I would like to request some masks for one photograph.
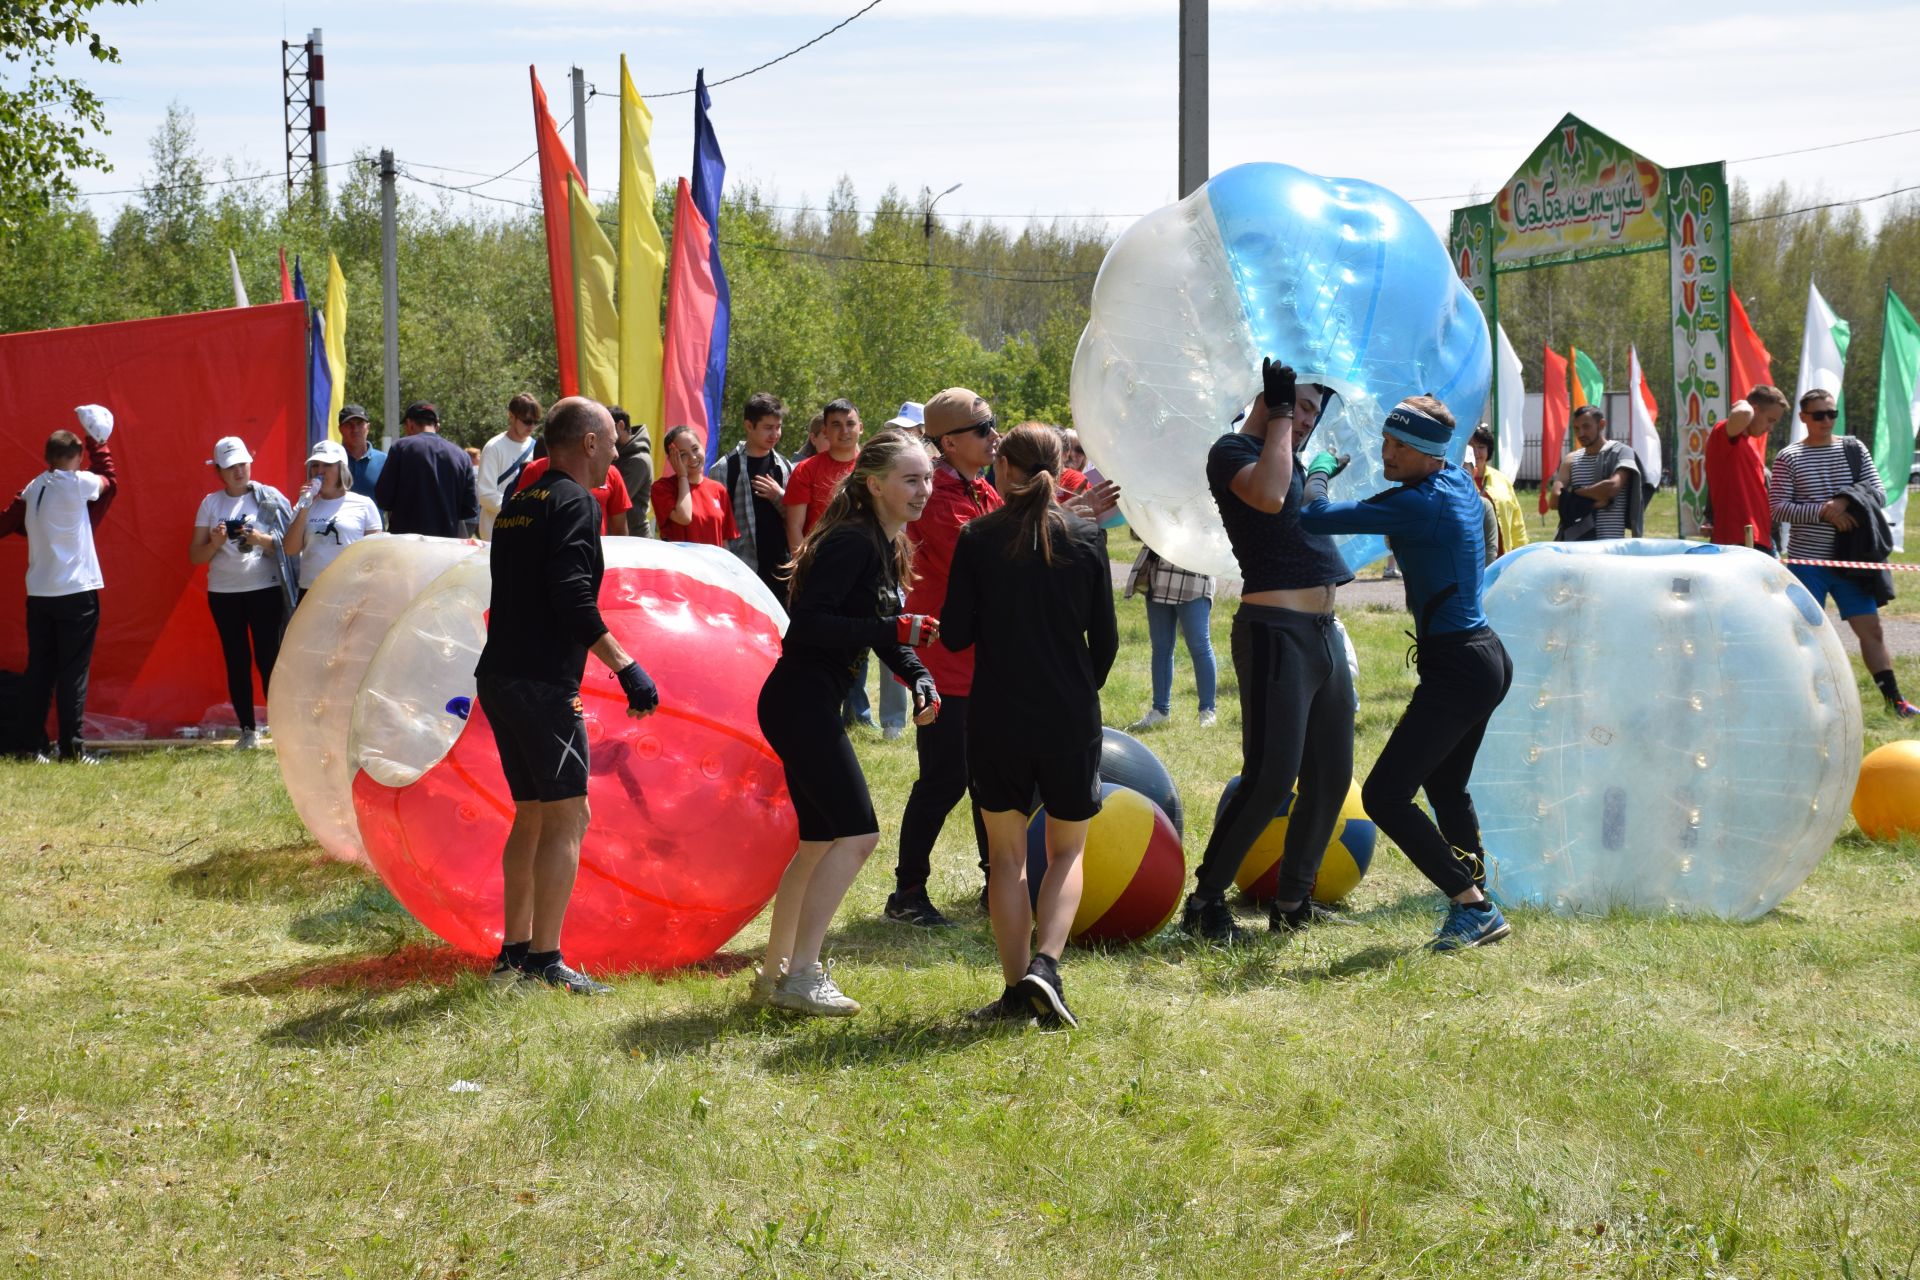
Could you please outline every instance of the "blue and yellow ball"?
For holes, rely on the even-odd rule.
[[[1103,810],[1091,821],[1082,860],[1083,894],[1069,936],[1075,942],[1138,940],[1153,935],[1171,918],[1180,903],[1186,870],[1181,843],[1166,813],[1140,793],[1111,783],[1102,783]],[[1048,864],[1045,808],[1035,811],[1028,827],[1028,884],[1035,901]]]
[[[1377,828],[1364,812],[1359,786],[1352,783],[1310,894],[1313,900],[1326,904],[1340,903],[1359,884],[1369,868],[1377,839]],[[1257,839],[1245,857],[1235,881],[1238,888],[1250,898],[1264,904],[1276,896],[1279,864],[1284,848],[1289,813],[1297,790]],[[1237,776],[1228,781],[1216,811],[1216,822],[1241,781]]]

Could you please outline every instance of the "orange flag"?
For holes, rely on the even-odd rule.
[[[577,335],[576,301],[571,224],[569,176],[578,182],[579,174],[560,139],[534,68],[530,65],[535,125],[561,395],[570,397],[580,393]]]
[[[1728,289],[1730,308],[1729,356],[1731,367],[1731,385],[1728,389],[1728,403],[1745,398],[1754,387],[1773,384],[1770,369],[1771,355],[1753,328],[1737,291]]]

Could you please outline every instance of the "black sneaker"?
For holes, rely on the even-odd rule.
[[[979,908],[982,916],[990,916],[990,891],[989,886],[983,884],[979,897]]]
[[[1351,927],[1353,922],[1346,920],[1323,906],[1308,899],[1291,911],[1281,911],[1276,904],[1269,906],[1269,927],[1273,933],[1296,933],[1319,925],[1331,925]]]
[[[1223,897],[1207,897],[1195,892],[1187,898],[1180,927],[1183,932],[1198,940],[1227,944],[1243,943],[1249,939],[1249,933],[1237,924],[1229,907]]]
[[[555,960],[544,966],[537,976],[549,986],[563,989],[572,994],[592,996],[609,994],[612,989],[609,985],[598,982],[569,966],[562,960]]]
[[[1070,1028],[1077,1028],[1079,1024],[1064,999],[1063,985],[1055,962],[1045,955],[1038,955],[1032,961],[1018,988],[1026,995],[1033,1012],[1043,1026],[1065,1025]]]
[[[930,902],[924,886],[890,893],[885,906],[884,917],[888,920],[929,928],[952,928],[954,923]]]
[[[493,966],[486,979],[489,988],[497,992],[524,990],[531,985],[532,977],[508,956],[503,948],[497,955]]]
[[[975,1023],[1030,1022],[1034,1017],[1034,1012],[1026,994],[1018,987],[1006,987],[1001,996],[992,1002],[968,1013],[968,1020]]]

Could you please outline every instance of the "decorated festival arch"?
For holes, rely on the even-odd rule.
[[[1505,273],[1634,253],[1666,251],[1670,262],[1677,490],[1681,534],[1691,534],[1703,519],[1705,500],[1704,450],[1708,432],[1727,410],[1727,293],[1730,274],[1729,194],[1723,161],[1667,169],[1634,152],[1570,113],[1539,145],[1490,202],[1452,211],[1449,243],[1457,269],[1483,309],[1491,336],[1498,334],[1498,278]]]

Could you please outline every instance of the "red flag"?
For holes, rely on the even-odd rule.
[[[282,246],[279,250],[279,258],[281,281],[281,302],[289,302],[297,300],[289,273],[285,250]]]
[[[576,320],[568,177],[579,180],[579,173],[562,143],[534,68],[530,66],[535,126],[561,394],[565,396],[579,395]]]
[[[1568,361],[1549,346],[1545,348],[1542,381],[1543,407],[1541,469],[1539,512],[1544,515],[1549,509],[1551,484],[1559,466],[1570,418],[1569,377]]]
[[[1744,399],[1755,386],[1772,385],[1770,369],[1771,355],[1751,325],[1739,295],[1729,288],[1730,313],[1729,352],[1732,385],[1728,389],[1728,402]]]
[[[668,429],[683,425],[697,427],[705,438],[711,434],[705,399],[705,384],[718,296],[711,265],[711,231],[693,202],[688,181],[681,177],[676,198],[666,320],[663,347],[663,428]]]

